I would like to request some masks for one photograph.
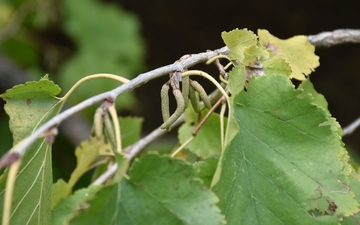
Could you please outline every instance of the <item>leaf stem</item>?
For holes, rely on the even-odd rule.
[[[224,104],[223,103],[220,111],[220,124],[221,140],[221,146],[223,150],[225,148],[224,139],[225,138],[224,135],[224,116],[226,108],[226,105]],[[221,100],[220,98],[219,100]]]
[[[171,158],[175,158],[173,157],[175,156],[190,143],[195,137],[196,136],[191,136],[188,140],[183,143],[179,148],[175,150],[171,156]]]
[[[12,200],[13,194],[16,178],[16,176],[22,161],[23,160],[19,159],[12,163],[10,167],[6,184],[6,190],[4,198],[4,204],[3,213],[2,224],[4,225],[8,225],[10,220],[10,216],[11,210]]]
[[[197,70],[190,70],[182,73],[182,77],[184,77],[194,75],[201,76],[207,79],[213,83],[221,92],[228,102],[229,99],[229,96],[227,95],[225,91],[221,86],[212,76],[207,73],[203,71]]]
[[[225,59],[226,59],[232,63],[232,60],[226,55],[219,55],[215,56],[207,61],[206,62],[207,66],[208,65],[212,63],[216,60],[224,58]]]
[[[109,112],[112,118],[114,125],[116,139],[117,151],[118,153],[122,154],[122,150],[121,135],[120,125],[117,114],[115,106],[115,104],[112,104],[108,109]]]
[[[85,82],[89,80],[101,78],[105,78],[112,79],[118,81],[122,83],[126,83],[130,81],[129,80],[125,78],[118,75],[112,74],[102,73],[97,74],[89,75],[81,79],[74,84],[71,88],[62,98],[62,99],[64,103],[75,90],[78,86]]]

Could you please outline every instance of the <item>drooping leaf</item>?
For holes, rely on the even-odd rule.
[[[108,155],[113,154],[110,144],[106,143],[103,138],[99,139],[95,137],[91,137],[87,140],[83,141],[75,150],[75,155],[77,160],[77,164],[69,179],[67,195],[71,193],[72,189],[81,176],[94,167],[91,166],[98,160],[100,156],[104,156]]]
[[[246,72],[245,67],[240,65],[241,66],[235,66],[229,73],[229,91],[230,91],[232,95],[236,95],[244,89],[244,87],[246,79]]]
[[[194,140],[187,145],[185,149],[188,149],[195,154],[200,157],[205,158],[212,156],[218,156],[221,151],[221,146],[220,119],[219,114],[213,113],[207,120],[203,125],[197,134]],[[179,128],[178,133],[178,137],[181,144],[185,143],[188,139],[192,137],[192,133],[196,127],[198,123],[193,116],[186,116],[186,122]],[[208,111],[204,110],[202,112],[203,118]],[[191,115],[198,115],[192,111]],[[190,111],[188,108],[186,111]]]
[[[222,36],[221,34],[223,40],[226,45],[230,50],[229,58],[233,60],[239,60],[239,62],[242,62],[245,58],[244,52],[244,48],[248,47],[252,45],[256,45],[257,41],[257,37],[253,32],[246,29],[238,30],[240,29],[235,29],[229,32],[222,32]]]
[[[314,46],[310,44],[306,36],[295,36],[286,40],[282,40],[270,34],[267,30],[263,30],[259,29],[258,32],[260,44],[273,51],[275,55],[283,59],[290,65],[292,72],[290,77],[299,80],[305,80],[307,75],[314,71],[315,68],[319,66],[319,57],[314,54],[315,48]]]
[[[32,144],[22,158],[22,163],[17,176],[14,191],[12,198],[12,204],[10,224],[49,224],[51,219],[51,208],[52,176],[51,153],[51,146],[46,143],[44,139],[39,139]],[[37,82],[28,82],[22,85],[17,85],[0,96],[6,101],[5,109],[10,118],[10,129],[12,133],[15,144],[29,135],[38,127],[59,112],[61,105],[59,99],[54,96],[60,92],[60,88],[46,77]],[[3,175],[0,182],[0,202],[4,202],[5,186],[7,176]],[[4,205],[0,203],[0,211],[2,212]]]
[[[348,216],[358,212],[358,204],[354,197],[353,191],[348,188],[350,168],[347,162],[348,156],[339,137],[332,129],[330,124],[323,124],[327,121],[328,113],[312,103],[312,98],[301,96],[302,91],[295,89],[286,76],[262,76],[251,80],[247,90],[234,97],[234,110],[240,132],[234,138],[225,152],[222,161],[221,176],[214,190],[220,200],[219,205],[226,217],[228,223],[247,224],[318,224],[323,223],[335,225],[342,216]],[[312,215],[315,209],[324,214],[320,216]],[[336,203],[337,209],[333,211],[329,207]]]
[[[202,179],[205,186],[209,188],[210,188],[211,183],[216,169],[217,168],[218,160],[217,158],[208,158],[204,160],[196,162],[193,166],[198,172],[198,176]]]

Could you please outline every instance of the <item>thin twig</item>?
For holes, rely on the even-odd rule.
[[[134,144],[124,149],[125,157],[129,159],[130,160],[134,159],[136,155],[137,155],[146,147],[156,139],[164,135],[169,132],[165,129],[161,129],[160,127],[154,130],[146,136]],[[184,122],[184,115],[183,115],[178,118],[178,120],[171,126],[174,127],[179,126],[180,124]]]
[[[50,128],[61,123],[64,120],[70,116],[92,105],[105,99],[110,98],[114,99],[121,94],[125,92],[128,92],[148,82],[149,81],[175,71],[182,71],[186,69],[202,62],[205,62],[211,58],[219,54],[228,54],[230,50],[226,47],[213,51],[210,51],[202,53],[190,55],[190,57],[186,59],[174,63],[167,66],[161,67],[151,71],[141,74],[130,81],[110,91],[96,95],[87,99],[80,103],[64,111],[51,119],[41,126],[36,130],[13,151],[23,155],[26,150],[39,136]]]
[[[318,34],[314,35],[308,35],[307,37],[310,43],[314,45],[316,47],[329,47],[335,45],[349,43],[360,43],[360,30],[350,29],[339,29],[329,32],[322,32]]]
[[[353,133],[360,125],[360,117],[358,118],[357,119],[347,126],[343,128],[343,132],[342,136],[344,137],[345,135],[349,135]]]
[[[162,129],[159,127],[140,140],[134,144],[130,146],[129,146],[123,150],[124,153],[126,158],[130,161],[134,159],[137,155],[151,143],[158,138],[164,135],[169,132],[165,129]],[[115,164],[111,166],[108,170],[98,177],[92,184],[94,185],[98,185],[103,184],[109,179],[116,173],[118,168],[118,164],[116,162]],[[184,115],[183,115],[179,117],[179,119],[171,126],[175,127],[179,125],[184,122]]]

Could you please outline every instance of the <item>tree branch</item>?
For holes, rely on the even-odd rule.
[[[162,129],[158,127],[146,136],[137,142],[130,146],[129,146],[123,150],[125,154],[125,157],[130,161],[134,159],[137,155],[151,143],[158,138],[164,135],[169,132],[165,129]],[[114,176],[117,171],[118,167],[118,163],[116,163],[113,165],[106,171],[97,178],[92,184],[94,185],[98,185],[103,184],[109,179]],[[171,126],[174,127],[179,126],[180,124],[184,122],[184,115],[178,118],[178,120]]]
[[[349,43],[360,43],[360,30],[350,29],[340,29],[329,32],[323,32],[316,35],[311,35],[307,36],[308,40],[312,44],[316,47],[329,47],[335,45]]]
[[[98,102],[108,99],[114,99],[121,94],[132,90],[142,85],[151,80],[168,74],[175,71],[182,71],[199,63],[204,62],[219,54],[223,54],[225,55],[229,53],[229,49],[226,47],[213,51],[209,51],[202,53],[189,55],[181,58],[181,59],[170,65],[158,68],[154,70],[141,74],[127,83],[120,86],[119,87],[107,92],[93,96],[74,106],[64,111],[51,119],[40,127],[28,137],[20,143],[14,146],[13,152],[20,155],[23,155],[28,147],[45,132],[51,128],[57,125],[70,116]],[[325,32],[315,35],[309,35],[308,40],[317,47],[329,46],[346,43],[360,43],[360,30],[341,29],[343,30],[336,30],[332,32]]]
[[[208,51],[203,53],[193,54],[186,58],[178,61],[170,65],[158,68],[154,70],[141,74],[130,81],[110,91],[100,94],[99,94],[87,99],[80,103],[62,112],[48,121],[33,132],[30,136],[25,139],[14,148],[12,153],[16,153],[22,156],[25,152],[28,147],[45,132],[54,126],[58,125],[64,120],[74,114],[98,102],[102,101],[106,99],[114,99],[122,93],[131,91],[136,88],[146,83],[151,80],[168,74],[175,71],[182,71],[199,63],[204,62],[215,56],[219,54],[228,54],[230,50],[226,47],[213,51]]]
[[[343,127],[343,132],[342,136],[344,137],[345,135],[349,135],[353,133],[360,125],[360,117],[358,118],[350,124],[344,128]]]
[[[60,124],[59,128],[60,132],[72,145],[76,146],[84,140],[89,137],[91,129],[91,125],[84,118],[79,115],[72,115],[72,116]],[[0,93],[2,93],[16,85],[25,83],[28,81],[28,77],[26,73],[7,58],[0,54]],[[69,107],[66,104],[65,107]]]

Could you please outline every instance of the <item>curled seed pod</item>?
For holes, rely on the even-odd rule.
[[[196,92],[192,86],[190,86],[189,91],[189,96],[191,103],[192,106],[194,111],[197,113],[199,112],[199,100],[197,95]]]
[[[94,117],[94,123],[95,135],[99,140],[102,137],[103,133],[103,115],[104,111],[103,111],[102,107],[98,107],[96,110]]]
[[[185,106],[184,99],[180,90],[178,89],[174,89],[173,92],[174,95],[177,103],[177,107],[174,113],[161,125],[161,129],[165,129],[170,130],[170,126],[181,116],[185,109]]]
[[[188,76],[182,78],[182,94],[184,99],[185,107],[186,108],[187,108],[189,100],[189,91],[190,87],[189,80],[190,80]]]
[[[104,120],[105,129],[107,134],[112,147],[115,149],[116,147],[116,143],[115,132],[111,121],[108,113],[106,113],[103,118]]]
[[[210,109],[211,109],[212,106],[211,105],[210,100],[206,92],[202,86],[196,81],[191,80],[190,83],[193,88],[199,93],[200,98],[203,102],[206,107]]]
[[[169,98],[168,94],[170,87],[168,83],[166,83],[162,86],[161,93],[161,107],[163,120],[164,122],[169,119],[170,115],[169,108]]]

